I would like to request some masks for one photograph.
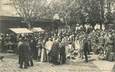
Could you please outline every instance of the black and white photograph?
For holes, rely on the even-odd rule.
[[[0,72],[115,72],[115,0],[0,0]]]

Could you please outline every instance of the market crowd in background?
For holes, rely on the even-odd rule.
[[[11,52],[15,53],[19,55],[19,60],[20,68],[26,68],[29,66],[33,66],[33,59],[42,62],[47,62],[55,64],[55,65],[64,64],[69,60],[73,59],[74,60],[77,58],[85,59],[85,62],[88,62],[88,54],[89,56],[92,52],[97,55],[98,55],[99,59],[113,61],[115,60],[115,31],[113,30],[108,31],[104,30],[96,29],[97,30],[88,29],[87,31],[85,30],[77,30],[79,31],[73,30],[67,30],[65,31],[63,30],[59,32],[57,31],[54,32],[54,31],[40,33],[24,34],[12,34],[14,33],[9,34],[5,34],[1,33],[0,36],[0,47],[1,52]]]

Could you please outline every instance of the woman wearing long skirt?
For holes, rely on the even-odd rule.
[[[56,64],[56,65],[59,64],[59,43],[57,39],[53,44],[52,48],[50,52],[51,63]]]

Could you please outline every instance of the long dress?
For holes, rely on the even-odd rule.
[[[59,49],[60,51],[59,47],[59,43],[58,42],[54,42],[52,48],[50,52],[51,59],[51,63],[55,64],[59,64]]]

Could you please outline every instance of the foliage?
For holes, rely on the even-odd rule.
[[[13,5],[15,8],[17,12],[17,13],[20,17],[24,18],[24,22],[30,26],[31,23],[32,25],[32,21],[40,17],[43,13],[43,11],[45,7],[45,0],[11,0]]]
[[[106,0],[107,1],[103,0],[52,0],[49,2],[46,0],[11,0],[16,9],[19,16],[24,18],[24,20],[27,24],[34,20],[38,20],[39,18],[52,19],[55,14],[58,14],[61,19],[63,19],[64,23],[72,25],[70,24],[77,24],[77,23],[82,25],[84,26],[85,24],[89,24],[94,28],[95,25],[98,24],[102,25],[104,23],[105,17],[104,19],[105,15],[104,17],[105,10],[105,6],[107,2],[112,2],[115,0],[110,1]],[[110,16],[108,16],[109,15],[111,14],[107,14],[107,17],[108,18],[110,19]]]

